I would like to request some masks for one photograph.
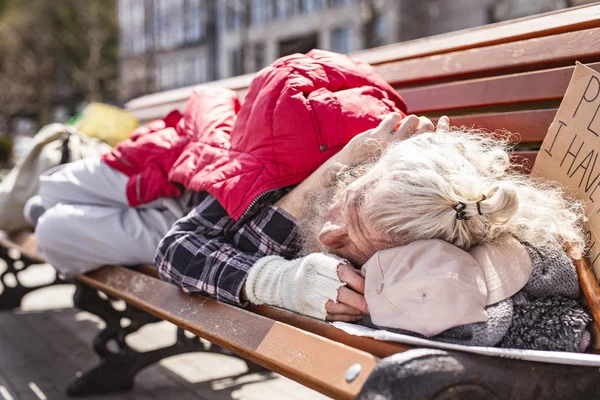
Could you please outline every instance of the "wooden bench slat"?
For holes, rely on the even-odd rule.
[[[230,89],[238,92],[238,95],[243,96],[255,74],[247,74],[245,75],[220,80],[198,85],[180,88],[140,97],[132,100],[125,104],[125,108],[136,116],[142,123],[162,117],[166,115],[171,111],[175,109],[182,111],[192,91],[203,86],[217,86]]]
[[[458,79],[475,75],[480,76],[562,66],[574,63],[577,60],[588,62],[600,60],[600,28],[585,30],[497,45],[410,60],[388,63],[381,65],[375,68],[385,79],[396,87],[428,81],[454,79]]]
[[[600,5],[594,4],[550,12],[545,14],[529,16],[514,20],[510,20],[487,25],[434,36],[357,52],[351,55],[373,65],[443,53],[527,39],[592,28],[600,26]]]
[[[288,324],[315,334],[372,354],[377,357],[382,358],[410,349],[411,347],[400,343],[384,342],[370,338],[347,334],[347,333],[330,325],[329,323],[311,318],[289,311],[266,305],[257,305],[249,304],[247,310],[274,320]],[[147,275],[158,279],[156,268],[150,265],[139,265],[136,270]]]
[[[379,341],[371,338],[352,335],[332,326],[328,322],[321,321],[285,310],[265,305],[258,306],[254,305],[250,305],[247,310],[277,321],[291,325],[301,329],[363,351],[373,355],[379,358],[384,358],[397,353],[409,350],[413,347],[399,343]]]
[[[187,100],[193,89],[204,86],[216,86],[233,90],[247,89],[255,75],[254,73],[244,75],[223,79],[202,84],[169,90],[143,96],[133,99],[126,103],[126,108],[133,111],[155,105],[158,103],[169,103],[178,102],[182,100]]]
[[[513,105],[525,102],[556,101],[561,99],[568,85],[574,66],[570,66],[544,70],[506,75],[496,77],[482,78],[457,82],[438,84],[412,88],[399,89],[400,93],[408,104],[410,113],[423,114],[444,111],[450,114],[454,111],[468,108]],[[165,115],[174,108],[184,109],[185,100],[179,102],[165,103],[158,104],[134,111],[139,118],[146,119],[155,118],[160,115]],[[600,62],[587,65],[594,69],[600,71]],[[524,130],[518,132],[524,133]]]
[[[557,102],[563,97],[575,66],[570,66],[546,70],[501,76],[497,77],[476,79],[468,81],[440,84],[399,91],[409,106],[409,113],[423,114],[442,111],[451,114],[457,110],[481,107],[502,106],[523,107],[520,103],[530,102],[553,101]],[[587,65],[592,69],[600,71],[600,62]]]
[[[355,398],[379,358],[370,354],[274,320],[204,297],[186,295],[173,285],[120,266],[107,266],[90,274],[77,276],[81,282],[144,310],[265,367],[331,397],[343,399]],[[357,379],[349,383],[345,381],[345,373],[352,364],[360,364],[362,369]]]
[[[575,260],[574,263],[578,273],[579,281],[582,292],[588,304],[594,320],[596,328],[600,330],[600,288],[591,268],[587,261],[584,258],[579,260]]]
[[[512,142],[519,143],[541,143],[546,135],[548,129],[551,124],[556,113],[557,109],[545,109],[541,110],[535,110],[517,111],[497,113],[451,116],[450,120],[453,126],[481,128],[494,132],[500,132],[507,131],[513,134],[508,137]],[[437,118],[432,118],[432,121],[437,122]]]
[[[20,231],[8,237],[10,239],[0,239],[0,246],[9,249],[15,249],[31,260],[41,263],[47,262],[37,253],[37,247],[35,241],[35,237],[33,233],[28,231]]]
[[[258,306],[250,305],[248,310],[271,319],[297,327],[318,335],[369,353],[377,357],[381,358],[407,350],[412,347],[397,343],[383,342],[370,338],[351,335],[339,329],[335,328],[328,323],[311,318],[288,311],[265,305]],[[0,240],[0,246],[7,248],[15,248],[30,258],[42,262],[46,262],[37,252],[34,233],[26,231],[22,231],[10,236],[10,241]],[[140,265],[133,268],[133,270],[153,278],[159,279],[157,271],[155,267],[151,265]]]

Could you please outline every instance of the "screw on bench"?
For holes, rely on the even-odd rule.
[[[347,371],[346,370],[345,378],[347,382],[351,382],[355,380],[359,375],[361,371],[362,368],[360,364],[354,364],[349,367]]]

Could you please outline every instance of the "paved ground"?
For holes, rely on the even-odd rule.
[[[79,374],[98,360],[89,345],[102,323],[92,315],[72,308],[71,298],[74,288],[65,285],[52,287],[35,292],[27,296],[20,311],[0,314],[0,400],[35,399],[66,399],[64,388]],[[218,400],[239,399],[255,400],[282,399],[303,399],[311,400],[327,398],[292,381],[270,372],[247,374],[245,363],[238,359],[222,355],[204,354],[187,354],[170,358],[141,372],[137,377],[135,390],[124,394],[89,397],[86,399],[132,399],[214,399]],[[128,344],[140,352],[164,346],[174,342],[175,326],[162,322],[148,326],[128,338]],[[52,269],[48,267],[42,271],[24,271],[23,281],[29,284],[52,277]]]

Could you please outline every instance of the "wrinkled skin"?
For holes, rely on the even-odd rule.
[[[346,263],[339,266],[338,277],[348,285],[339,289],[337,302],[330,300],[326,306],[329,321],[357,321],[369,312],[363,295],[365,283],[363,278],[355,267],[359,267],[378,251],[398,245],[392,243],[379,233],[375,231],[361,215],[358,194],[343,188],[339,191],[331,190],[331,180],[340,169],[356,167],[368,159],[378,156],[387,144],[405,139],[413,135],[426,132],[447,130],[449,126],[448,117],[441,117],[436,128],[428,118],[410,115],[401,120],[400,114],[393,113],[387,116],[377,128],[362,133],[353,138],[343,149],[329,160],[302,183],[276,203],[280,207],[298,220],[301,232],[305,235],[304,253],[328,251],[348,260],[351,264]],[[310,210],[302,214],[302,208]]]

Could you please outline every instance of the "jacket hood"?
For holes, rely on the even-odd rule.
[[[259,72],[251,84],[242,106],[235,93],[229,90],[209,87],[197,90],[189,99],[183,118],[178,127],[179,135],[188,137],[190,141],[171,169],[169,179],[195,191],[207,191],[217,199],[234,219],[239,219],[255,199],[267,192],[301,182],[357,134],[374,127],[390,112],[406,113],[406,105],[396,91],[366,63],[338,54],[314,49],[306,55],[296,54],[285,57]]]

